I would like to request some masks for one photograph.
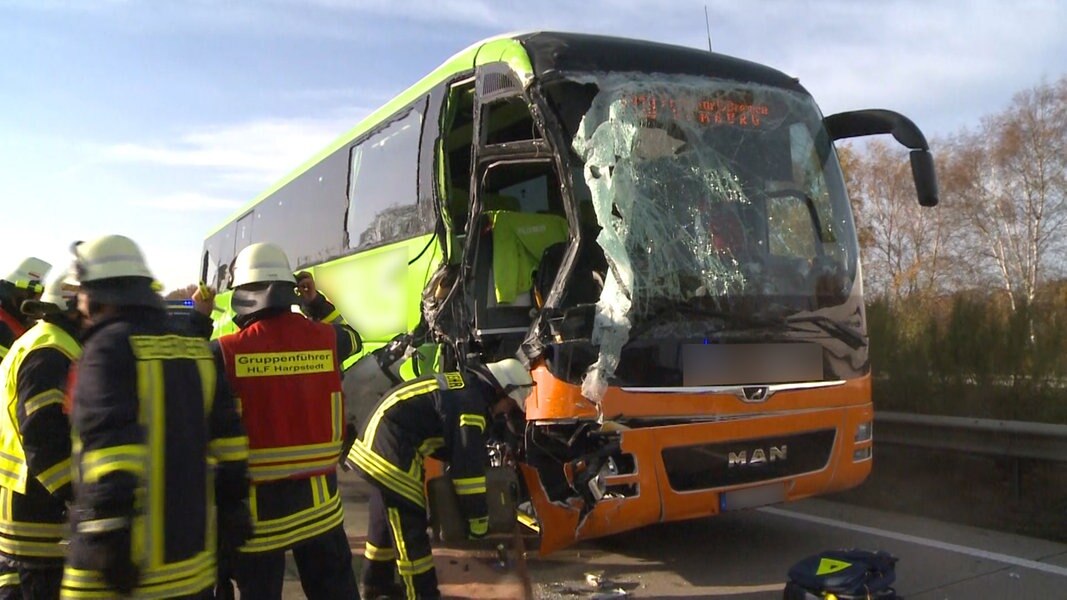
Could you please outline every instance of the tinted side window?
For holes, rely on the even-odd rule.
[[[348,197],[349,205],[346,221],[349,248],[362,249],[431,232],[433,227],[418,210],[417,173],[419,143],[425,101],[421,101],[353,147],[351,151]]]
[[[229,283],[228,272],[229,265],[234,258],[234,235],[236,224],[231,222],[206,240],[204,246],[204,253],[207,258],[207,272],[202,274],[209,285],[220,290],[226,289]]]
[[[294,270],[326,261],[344,254],[344,233],[341,226],[346,206],[345,193],[347,181],[347,148],[340,148],[260,202],[255,208],[255,218],[251,226],[251,242],[275,242],[285,251]]]

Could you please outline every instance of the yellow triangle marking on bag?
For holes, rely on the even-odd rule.
[[[852,565],[851,563],[827,558],[821,558],[816,572],[816,576],[821,576],[834,573],[846,569]]]

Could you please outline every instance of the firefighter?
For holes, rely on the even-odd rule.
[[[44,289],[42,283],[51,265],[40,259],[32,257],[23,260],[15,270],[0,280],[0,360],[5,356],[16,339],[26,331],[33,320],[23,314],[20,309],[22,302],[38,298]]]
[[[518,360],[508,359],[486,365],[475,361],[460,372],[427,375],[395,387],[383,397],[365,424],[347,456],[348,465],[355,468],[375,488],[369,500],[369,524],[361,580],[366,598],[401,592],[408,598],[440,598],[427,529],[426,499],[423,490],[422,462],[427,455],[446,462],[472,539],[487,535],[488,509],[486,502],[486,428],[495,416],[523,406],[533,384],[529,372]],[[399,575],[404,589],[396,590],[395,575]]]
[[[234,573],[241,597],[267,600],[281,598],[286,552],[292,550],[305,595],[312,600],[358,598],[336,475],[345,429],[340,362],[362,349],[358,334],[346,326],[324,324],[291,310],[298,303],[297,282],[285,253],[276,245],[258,242],[243,249],[235,259],[232,303],[239,332],[220,337],[213,346],[224,362],[227,376],[240,401],[250,446],[251,504],[255,507],[252,536],[241,550]],[[313,281],[302,281],[309,295],[313,290]]]
[[[79,285],[78,308],[87,320],[83,351],[73,384],[74,500],[70,516],[71,540],[62,581],[61,598],[101,598],[128,595],[139,598],[211,598],[216,576],[216,547],[235,548],[242,544],[250,531],[247,467],[248,444],[229,386],[219,372],[206,340],[190,336],[172,328],[138,246],[126,237],[111,235],[73,246],[75,279]]]
[[[4,411],[0,416],[0,508],[0,551],[9,566],[0,577],[0,599],[25,597],[39,599],[59,598],[63,565],[66,512],[66,503],[72,499],[70,480],[71,462],[70,424],[63,408],[69,370],[82,353],[78,339],[81,327],[81,317],[77,310],[76,287],[66,284],[61,277],[48,286],[39,300],[24,300],[21,309],[28,317],[41,319],[16,341],[0,366],[3,388]]]

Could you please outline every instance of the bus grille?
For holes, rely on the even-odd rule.
[[[677,491],[689,491],[716,488],[776,479],[820,470],[828,464],[835,438],[834,428],[798,434],[667,448],[661,453],[671,488]]]

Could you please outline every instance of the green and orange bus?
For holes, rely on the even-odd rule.
[[[413,340],[419,352],[405,354],[401,377],[452,369],[474,354],[490,361],[515,355],[530,366],[536,383],[522,422],[490,449],[494,461],[515,466],[521,476],[523,518],[540,532],[543,552],[637,527],[812,496],[854,487],[868,477],[872,462],[871,382],[857,234],[833,142],[850,137],[890,133],[908,149],[920,204],[938,203],[933,161],[923,134],[909,119],[888,110],[862,110],[824,117],[798,80],[766,66],[698,49],[592,35],[540,32],[490,38],[456,54],[233,215],[207,237],[202,258],[202,278],[219,289],[218,332],[230,329],[227,302],[232,260],[245,245],[263,240],[280,244],[298,269],[308,270],[373,352],[396,339]]]

